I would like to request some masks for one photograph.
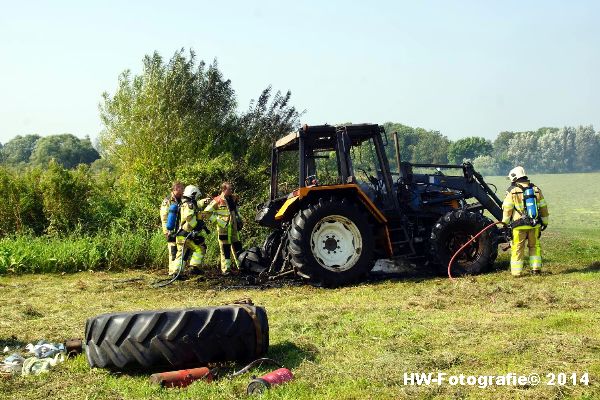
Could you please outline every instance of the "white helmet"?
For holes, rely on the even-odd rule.
[[[526,173],[523,167],[521,166],[517,166],[510,171],[508,177],[512,182],[514,182],[521,178],[526,177]]]
[[[183,193],[183,197],[185,197],[193,200],[198,196],[200,192],[199,188],[193,185],[190,185],[186,186]]]

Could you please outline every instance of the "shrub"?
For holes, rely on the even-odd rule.
[[[3,195],[3,200],[0,204],[0,237],[16,234],[41,234],[45,229],[47,222],[43,209],[41,193],[38,182],[40,170],[32,170],[25,174],[18,174],[13,171],[6,168],[0,167],[0,191]]]
[[[86,174],[85,167],[81,167],[75,170],[71,171],[64,169],[55,161],[51,161],[46,172],[41,176],[40,185],[43,195],[43,200],[44,212],[50,222],[47,228],[48,233],[64,233],[69,232],[79,225],[85,225],[88,210],[86,200],[91,189],[90,182]]]

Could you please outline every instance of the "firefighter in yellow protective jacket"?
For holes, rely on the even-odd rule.
[[[231,257],[234,256],[236,266],[239,268],[237,258],[243,249],[239,236],[239,231],[242,227],[242,222],[237,209],[237,203],[232,190],[232,185],[226,182],[221,185],[221,194],[213,199],[210,204],[206,207],[205,212],[211,222],[215,222],[217,226],[217,230],[221,259],[221,268],[223,275],[229,275],[231,272],[232,264]]]
[[[200,194],[199,190],[196,186],[190,185],[185,187],[183,194],[183,198],[180,210],[180,225],[176,236],[177,252],[175,266],[175,270],[170,270],[170,274],[176,273],[179,268],[185,267],[186,262],[191,268],[193,273],[198,274],[202,272],[198,269],[202,266],[206,249],[205,239],[202,235],[203,231],[209,233],[202,218],[201,212],[210,199],[197,200]]]
[[[511,261],[511,275],[520,276],[523,270],[525,245],[529,250],[529,265],[533,274],[541,273],[542,264],[540,240],[540,232],[547,228],[549,220],[548,207],[540,189],[530,182],[523,167],[518,166],[511,170],[508,176],[512,183],[503,202],[503,222],[512,228]]]
[[[177,269],[176,261],[177,247],[175,241],[175,234],[179,223],[176,223],[176,227],[174,231],[170,231],[167,227],[167,223],[169,208],[174,204],[181,205],[181,200],[184,189],[184,184],[180,182],[176,182],[172,185],[171,194],[162,201],[160,209],[160,215],[162,227],[162,231],[167,241],[167,245],[169,261],[169,274],[170,274]]]

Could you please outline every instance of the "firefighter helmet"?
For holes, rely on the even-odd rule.
[[[186,186],[183,193],[183,197],[185,197],[193,200],[198,196],[200,192],[199,188],[193,185],[190,185]]]
[[[510,171],[508,177],[512,182],[514,182],[521,178],[526,177],[526,173],[523,167],[521,166],[517,166]]]

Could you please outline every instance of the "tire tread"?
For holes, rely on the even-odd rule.
[[[252,359],[266,354],[268,347],[268,323],[266,311],[260,307],[251,306],[261,325],[263,346],[261,354],[256,354],[256,328],[250,315],[238,305],[176,310],[143,311],[139,312],[104,314],[89,319],[86,323],[86,356],[91,367],[123,369],[195,366],[211,362],[221,362]]]

